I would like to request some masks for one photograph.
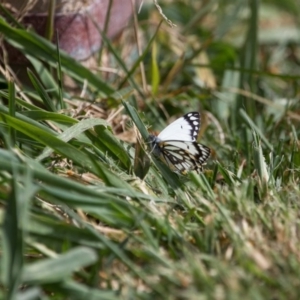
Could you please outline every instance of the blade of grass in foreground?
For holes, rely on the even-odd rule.
[[[65,253],[53,258],[45,259],[26,265],[23,270],[22,275],[22,281],[27,283],[34,284],[40,284],[57,282],[66,279],[66,277],[71,277],[72,273],[80,269],[97,261],[97,257],[96,253],[92,249],[85,247],[78,247],[72,249]]]
[[[18,168],[14,167],[12,179],[11,178],[12,189],[8,198],[3,225],[3,241],[2,270],[2,278],[4,279],[4,283],[7,289],[7,299],[15,299],[14,296],[21,282],[21,273],[23,268],[24,246],[24,242],[26,235],[26,224],[28,224],[29,218],[29,202],[37,190],[36,186],[32,183],[31,169],[26,169],[24,173],[20,172]]]
[[[49,147],[56,151],[58,153],[72,160],[81,166],[87,169],[97,175],[104,180],[104,182],[110,186],[119,187],[131,190],[131,186],[114,174],[108,170],[106,166],[99,161],[96,161],[95,157],[92,157],[92,154],[79,150],[70,144],[65,142],[53,135],[45,131],[30,124],[24,122],[16,118],[11,117],[0,112],[0,121],[10,126]]]
[[[30,118],[25,116],[25,113],[24,115],[18,112],[16,112],[15,115],[16,118],[22,121],[26,124],[29,124],[42,130],[43,131],[50,133],[48,134],[52,134],[56,135],[56,132],[53,131],[48,127]],[[3,113],[3,115],[9,115],[9,111],[7,107],[3,105],[0,104],[0,113]],[[3,94],[0,90],[0,95],[2,96]],[[5,98],[8,98],[7,95],[4,95]],[[18,103],[18,98],[17,101]]]
[[[61,140],[55,136],[43,130],[16,118],[11,117],[0,112],[0,121],[12,127],[37,141],[41,142],[41,143],[50,147],[58,153],[68,158],[89,169],[93,169],[93,165],[90,160],[88,156],[84,154],[84,153],[73,146]]]
[[[105,127],[109,126],[106,121],[99,119],[86,119],[88,120],[83,120],[74,125],[67,129],[57,137],[61,140],[65,142],[67,142],[76,137],[85,131],[97,125],[100,125]],[[52,153],[55,148],[51,147],[51,149],[47,148],[44,150],[42,154],[38,157],[37,158],[38,161],[40,161],[47,157]],[[73,121],[77,122],[76,120]]]
[[[88,188],[84,185],[78,183],[72,180],[64,178],[52,173],[35,160],[21,156],[22,162],[15,154],[11,152],[6,150],[0,149],[0,163],[2,170],[12,173],[14,167],[17,167],[23,172],[30,166],[33,178],[45,182],[47,185],[55,187],[74,191],[80,193],[84,195],[101,198],[102,195],[101,192],[106,192],[110,193],[124,197],[128,196],[129,197],[157,201],[153,196],[149,196],[142,193],[139,193],[131,188],[125,181],[122,181],[119,177],[119,180],[125,184],[121,187],[121,183],[112,187],[108,186],[100,186],[97,188]],[[113,177],[117,175],[112,174]]]
[[[118,300],[121,298],[117,294],[116,292],[108,290],[109,291],[103,290],[101,290],[97,288],[92,288],[86,285],[76,282],[78,281],[72,280],[68,280],[62,282],[54,287],[58,292],[62,292],[64,295],[68,295],[71,299],[77,300],[88,299],[95,300],[99,299],[104,300]]]
[[[28,287],[30,288],[26,288],[26,290],[18,292],[15,299],[20,300],[26,300],[41,299],[45,299],[44,293],[42,289],[43,288],[37,287]]]

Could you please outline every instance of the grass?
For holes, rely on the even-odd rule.
[[[4,54],[1,64],[0,117],[0,165],[1,281],[0,298],[17,299],[172,299],[298,299],[300,284],[300,212],[299,170],[300,166],[299,143],[299,106],[298,37],[292,33],[298,28],[299,9],[295,9],[293,1],[286,1],[284,5],[279,1],[233,1],[229,3],[188,1],[160,1],[163,14],[177,27],[170,27],[153,3],[144,3],[136,22],[130,25],[113,43],[102,34],[105,44],[101,51],[100,59],[96,57],[93,71],[57,50],[55,46],[31,31],[26,31],[9,16],[0,19],[0,31],[4,40],[21,51],[30,60],[25,73],[12,72]],[[212,155],[202,174],[191,173],[180,177],[154,157],[150,157],[145,143],[149,130],[160,130],[177,117],[194,109],[202,112],[201,142],[211,148]]]

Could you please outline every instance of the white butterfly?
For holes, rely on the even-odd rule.
[[[204,145],[198,143],[196,142],[200,127],[200,114],[197,112],[189,112],[169,125],[157,136],[153,135],[149,135],[149,139],[154,155],[158,156],[174,171],[184,174],[191,170],[202,171],[202,167],[210,155],[210,149]]]

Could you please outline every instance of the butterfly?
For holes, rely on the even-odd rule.
[[[200,127],[200,114],[197,112],[189,112],[169,125],[157,136],[151,134],[148,138],[152,150],[151,152],[165,162],[173,171],[185,174],[189,171],[195,170],[196,172],[202,171],[202,167],[210,155],[210,150],[207,146],[197,143],[197,138]]]

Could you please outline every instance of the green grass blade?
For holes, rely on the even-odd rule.
[[[16,98],[15,91],[15,87],[14,82],[10,81],[9,84],[9,114],[13,117],[15,117],[16,107],[16,101],[15,96]],[[16,141],[16,134],[15,129],[11,127],[9,130],[10,134],[10,140],[12,145],[15,145]]]
[[[29,283],[40,284],[50,283],[57,282],[64,280],[69,277],[75,272],[82,268],[87,266],[97,261],[97,254],[93,250],[86,247],[78,247],[56,257],[42,260],[31,264],[25,265],[22,275],[23,282]]]
[[[149,135],[149,134],[141,119],[137,113],[134,107],[132,106],[127,102],[122,102],[127,112],[131,118],[135,125],[136,125],[144,140],[148,140],[147,139]]]
[[[27,124],[29,124],[40,129],[41,130],[47,132],[47,133],[57,135],[53,131],[46,126],[38,122],[37,122],[30,118],[28,118],[20,113],[16,112],[15,117]],[[7,107],[3,105],[0,104],[0,113],[4,115],[9,115],[9,111]]]
[[[41,288],[39,287],[30,287],[32,288],[28,288],[24,291],[20,292],[17,293],[16,298],[18,300],[31,300],[38,299],[45,300],[49,299],[49,298],[45,296]]]
[[[120,298],[117,294],[116,292],[110,291],[101,290],[97,288],[91,288],[85,285],[81,284],[76,281],[72,280],[67,280],[69,281],[63,281],[58,287],[58,291],[62,292],[63,294],[67,295],[72,299],[77,300],[86,299],[95,300],[99,299],[104,300],[119,300]]]
[[[87,130],[92,128],[97,125],[99,126],[100,125],[106,127],[108,126],[107,122],[103,120],[99,119],[86,119],[88,120],[83,120],[74,125],[67,129],[61,134],[56,137],[62,141],[67,142],[68,142],[72,139],[79,136],[79,135]],[[37,160],[40,161],[49,156],[52,152],[56,150],[56,149],[50,146],[47,147],[39,157],[37,157]],[[73,121],[77,122],[76,120]]]
[[[106,149],[105,153],[109,153],[116,160],[117,164],[129,171],[131,170],[131,162],[130,157],[118,139],[114,137],[114,136],[108,128],[103,126],[95,126],[95,131],[97,135],[96,137],[97,141],[97,144],[102,144]]]
[[[259,0],[254,0],[249,2],[250,16],[249,20],[247,36],[246,37],[245,42],[242,53],[241,62],[241,67],[244,69],[252,69],[256,70],[257,66],[256,67],[257,56],[258,34],[258,24]],[[241,75],[241,85],[240,83],[242,89],[250,89],[250,92],[256,93],[256,84],[255,77],[250,73],[246,73],[242,72]],[[250,98],[245,97],[241,97],[240,102],[239,100],[240,105],[243,105],[241,100],[244,99],[244,105],[246,106],[246,110],[250,117],[254,119],[256,111],[255,108],[255,102]],[[237,107],[241,109],[241,106]]]
[[[78,123],[78,121],[68,116],[64,115],[60,113],[50,112],[43,110],[24,110],[19,113],[24,116],[25,116],[29,119],[31,119],[35,121],[51,121],[56,122],[60,124],[67,125],[73,125]]]
[[[57,31],[56,36],[57,34],[56,39],[58,41],[57,48],[57,54],[58,60],[57,69],[58,87],[58,91],[59,93],[58,98],[59,108],[61,109],[66,108],[66,106],[63,100],[63,76],[61,58],[59,46],[59,38],[58,33]]]
[[[48,94],[53,95],[58,102],[59,98],[58,85],[53,77],[42,62],[34,57],[29,55],[26,55],[26,57],[30,62],[34,68],[36,73],[37,75],[38,73],[39,78],[46,90]]]
[[[46,109],[50,111],[55,112],[56,110],[52,100],[47,93],[42,85],[32,71],[28,69],[28,71],[27,69],[28,75],[35,89],[39,95],[45,105]]]
[[[239,109],[241,110],[239,111],[242,118],[243,119],[245,120],[249,128],[256,132],[264,143],[269,149],[271,152],[273,149],[273,147],[269,142],[265,136],[262,132],[258,127],[251,119],[243,109]]]
[[[157,95],[160,81],[160,76],[159,69],[157,61],[157,49],[158,47],[156,43],[154,42],[153,41],[152,50],[152,54],[151,59],[152,57],[151,70],[151,79],[152,93],[153,95]]]
[[[25,224],[27,224],[29,219],[29,202],[37,190],[31,181],[31,173],[29,168],[22,174],[18,168],[13,168],[12,189],[7,200],[7,206],[4,218],[3,227],[3,239],[2,272],[2,277],[7,290],[7,299],[13,299],[18,289],[21,282],[21,274],[24,262],[24,242],[26,235],[26,228]]]
[[[30,124],[24,122],[16,118],[11,117],[0,112],[0,120],[6,124],[27,135],[35,140],[40,142],[46,146],[50,147],[58,153],[76,162],[82,166],[95,171],[94,165],[86,154],[79,150],[73,146],[65,142],[53,135],[45,131]]]

